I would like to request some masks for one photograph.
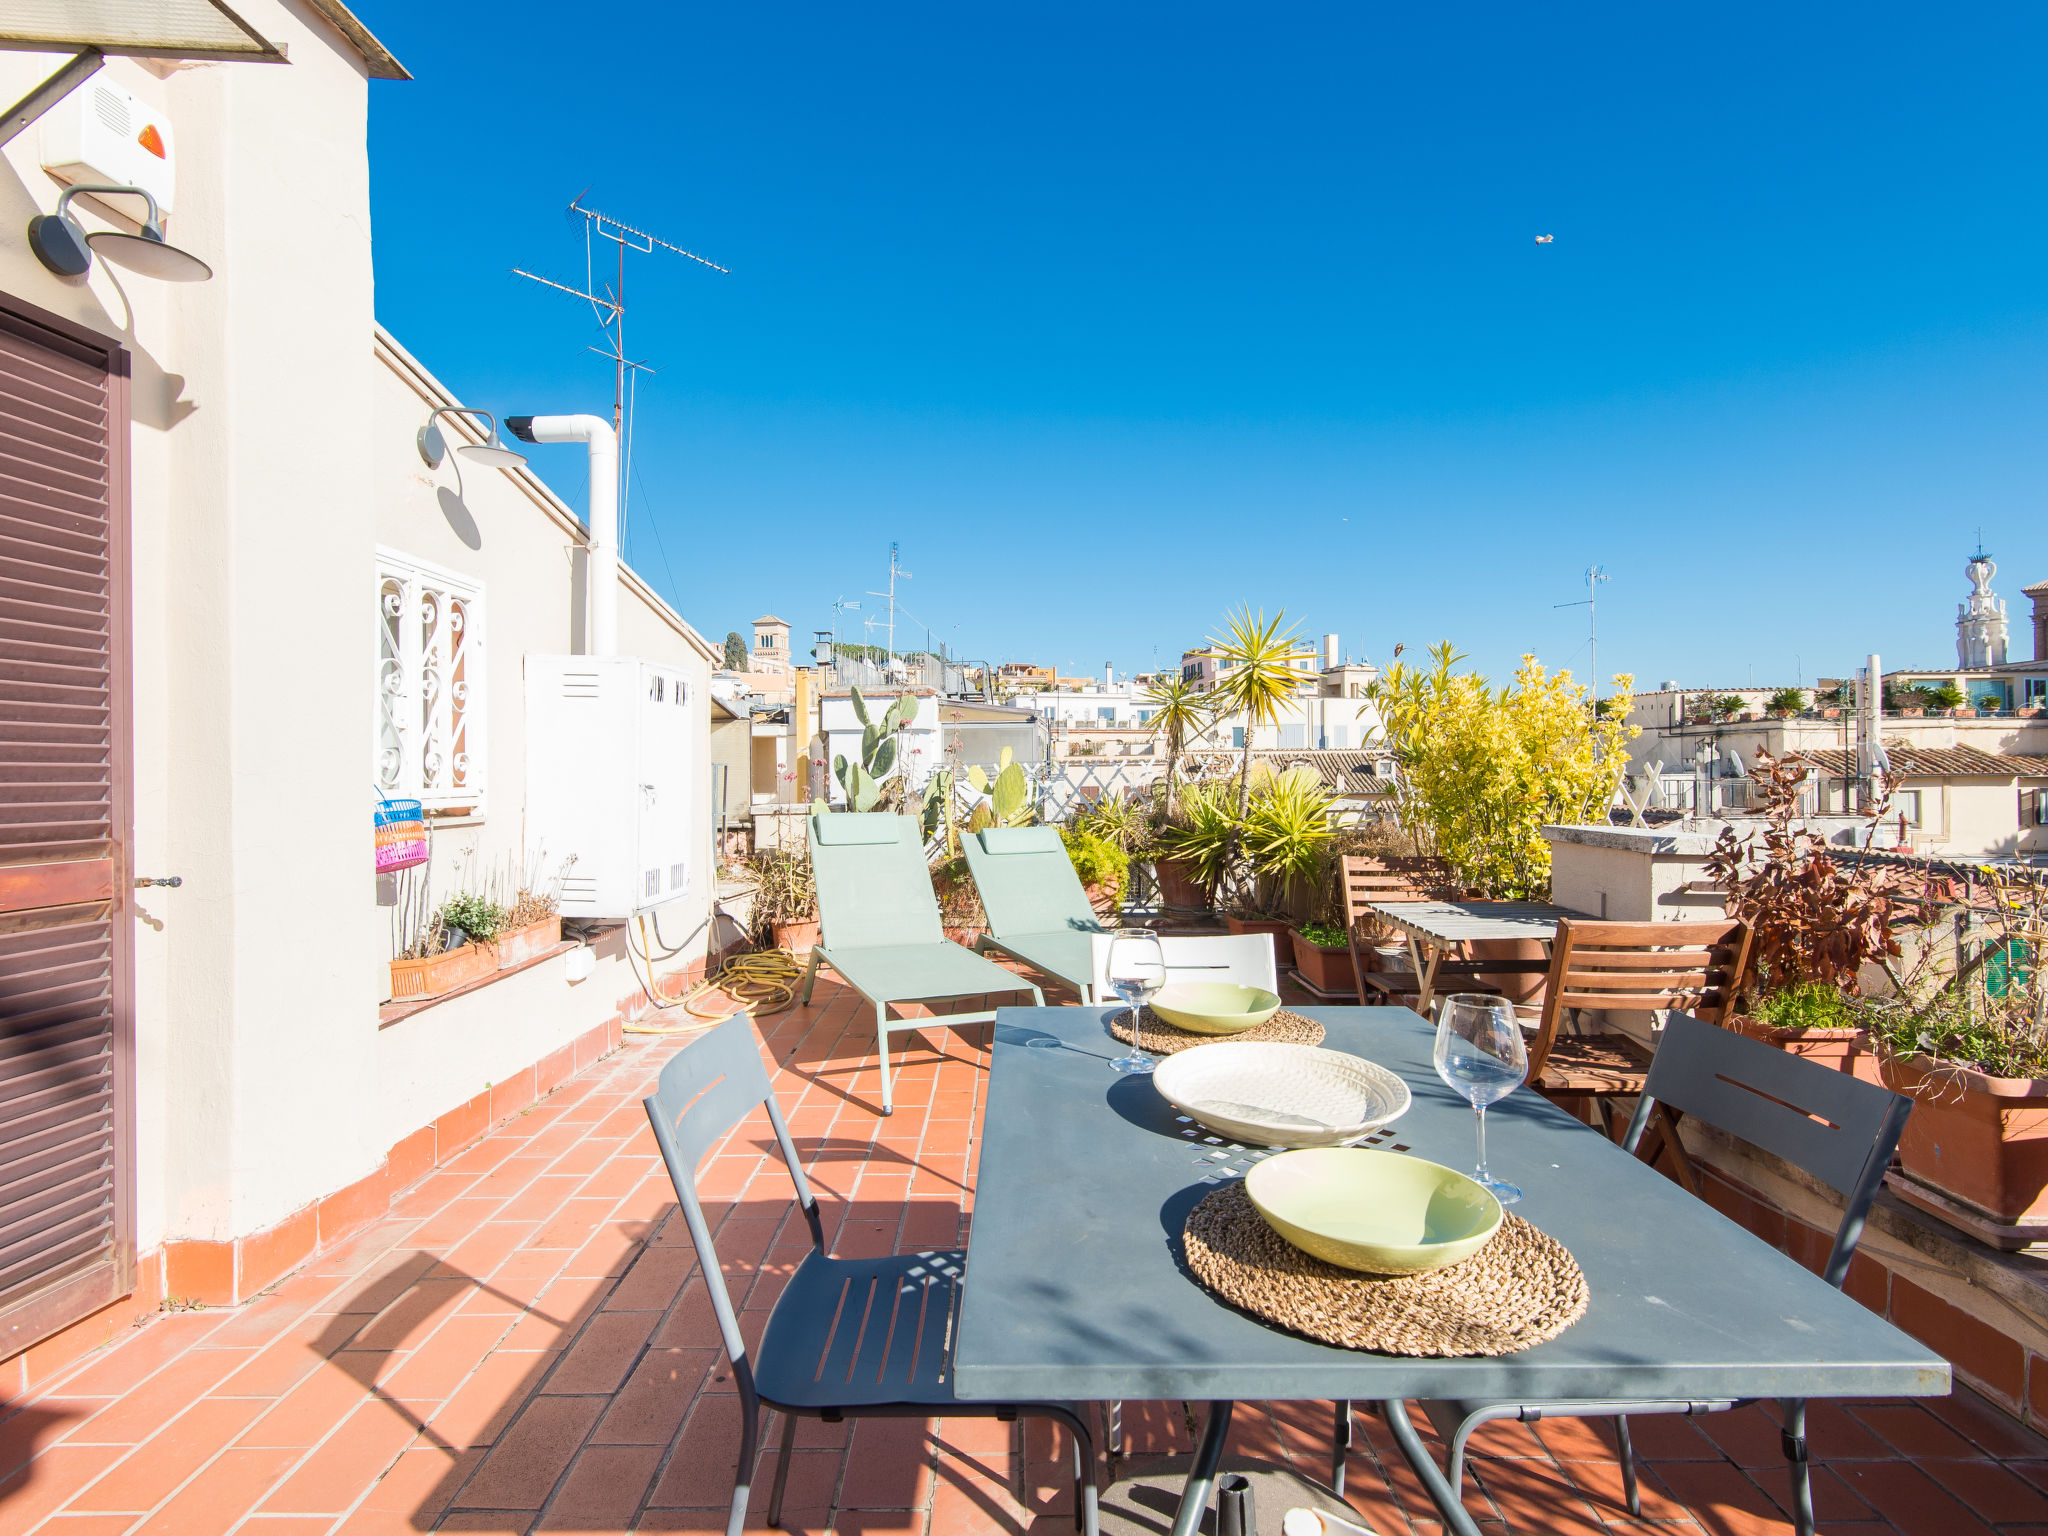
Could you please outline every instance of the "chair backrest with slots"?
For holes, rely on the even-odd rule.
[[[822,1251],[824,1242],[821,1216],[760,1058],[760,1049],[748,1015],[736,1014],[689,1044],[662,1068],[655,1093],[642,1100],[686,1223],[727,1352],[745,1394],[753,1395],[752,1372],[705,1213],[695,1190],[695,1169],[705,1152],[758,1107],[763,1107],[794,1184],[794,1194],[809,1224],[814,1247]]]
[[[1733,1000],[1748,960],[1750,929],[1738,920],[1718,919],[1702,922],[1634,922],[1563,918],[1557,925],[1538,1030],[1530,1046],[1530,1078],[1540,1077],[1566,1009],[1657,1010],[1680,1009],[1718,1024]]]
[[[1675,1012],[1667,1022],[1625,1143],[1633,1151],[1657,1103],[1713,1126],[1800,1168],[1845,1196],[1845,1210],[1822,1278],[1841,1286],[1870,1207],[1912,1107],[1911,1098],[1687,1014]]]

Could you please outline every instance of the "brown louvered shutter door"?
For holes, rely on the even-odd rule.
[[[128,864],[126,354],[112,343],[0,296],[0,1357],[11,1355],[134,1288],[129,1161],[131,1016],[127,915]]]

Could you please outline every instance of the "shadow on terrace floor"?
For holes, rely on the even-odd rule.
[[[0,1488],[0,1532],[247,1531],[267,1536],[444,1530],[721,1531],[735,1464],[739,1407],[682,1225],[638,1102],[678,1042],[636,1041],[474,1145],[406,1193],[386,1220],[238,1310],[158,1315],[0,1422],[0,1445],[20,1467]],[[985,1075],[987,1027],[905,1039],[897,1116],[880,1120],[842,1085],[875,1083],[872,1032],[858,999],[821,982],[815,1006],[764,1020],[777,1087],[818,1182],[835,1250],[855,1254],[960,1245],[971,1217],[973,1161]],[[2048,1446],[1965,1394],[1945,1403],[1829,1406],[1814,1415],[1823,1528],[1968,1536],[2048,1524]],[[1008,1428],[988,1420],[800,1426],[786,1524],[796,1532],[906,1532],[937,1536],[1062,1527],[1069,1511],[1063,1447],[1034,1425],[1024,1506],[1008,1495]],[[1782,1532],[1783,1470],[1771,1421],[1760,1411],[1642,1429],[1650,1517],[1673,1534]],[[1563,1422],[1494,1432],[1477,1464],[1492,1532],[1640,1531],[1623,1514],[1612,1453],[1597,1430]],[[752,1337],[809,1240],[757,1120],[703,1165],[699,1187],[723,1215],[717,1238]],[[1327,1404],[1268,1404],[1241,1409],[1231,1452],[1323,1473],[1329,1452]],[[1406,1536],[1427,1512],[1376,1422],[1364,1421],[1351,1465],[1356,1507],[1376,1532]],[[1179,1404],[1128,1404],[1133,1451],[1187,1450]],[[776,1466],[771,1447],[755,1479],[763,1498]]]

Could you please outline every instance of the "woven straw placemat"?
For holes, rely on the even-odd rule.
[[[1204,1198],[1187,1217],[1183,1235],[1190,1269],[1207,1289],[1261,1320],[1321,1342],[1389,1354],[1440,1357],[1513,1354],[1555,1337],[1585,1313],[1588,1285],[1577,1263],[1562,1245],[1511,1213],[1487,1247],[1463,1262],[1419,1275],[1373,1277],[1326,1263],[1294,1247],[1265,1222],[1238,1180]]]
[[[1229,1041],[1317,1045],[1326,1037],[1322,1024],[1283,1008],[1263,1023],[1251,1029],[1228,1035],[1211,1035],[1184,1030],[1159,1018],[1149,1006],[1143,1009],[1142,1046],[1153,1055],[1171,1055],[1193,1047]],[[1129,1008],[1116,1013],[1109,1023],[1110,1034],[1123,1043],[1133,1043]]]

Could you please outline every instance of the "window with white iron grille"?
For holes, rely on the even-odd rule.
[[[485,807],[484,597],[482,583],[382,548],[377,555],[377,669],[372,778],[386,798],[418,798],[426,809],[481,814]]]

